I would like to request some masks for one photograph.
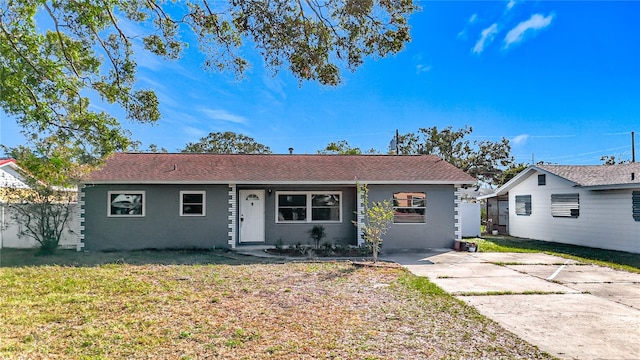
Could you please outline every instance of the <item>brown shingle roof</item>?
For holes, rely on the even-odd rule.
[[[569,180],[581,186],[602,186],[640,183],[640,163],[627,163],[629,164],[607,165],[538,165],[539,168]],[[634,173],[634,179],[632,180],[632,173]]]
[[[203,183],[339,183],[351,184],[356,180],[365,183],[423,183],[473,184],[475,179],[436,156],[428,155],[412,156],[362,155],[258,155],[214,154],[116,153],[107,160],[104,167],[90,174],[85,183],[182,183],[186,182]]]

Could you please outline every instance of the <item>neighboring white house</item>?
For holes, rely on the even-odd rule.
[[[566,165],[543,165],[531,166],[491,194],[483,197],[488,203],[497,199],[508,199],[506,232],[512,236],[599,248],[640,253],[640,162],[631,164],[582,166]]]
[[[20,224],[15,221],[12,210],[7,201],[4,192],[0,191],[0,248],[32,248],[40,246],[37,242],[31,238],[24,236],[20,236],[21,228]],[[28,189],[29,187],[24,179],[23,172],[13,159],[0,159],[0,189]],[[67,228],[60,241],[60,247],[67,248],[75,248],[78,242],[80,232],[79,227],[79,217],[77,209],[77,203],[70,204],[72,212],[66,226]]]

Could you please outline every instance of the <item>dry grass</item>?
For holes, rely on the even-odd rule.
[[[231,265],[265,263],[272,263],[278,259],[261,258],[243,255],[222,249],[208,250],[204,249],[170,250],[148,250],[126,251],[92,252],[79,252],[74,249],[58,249],[54,254],[40,255],[38,249],[0,249],[0,267],[40,266],[45,265],[78,266],[92,266],[108,264],[121,264],[140,265],[151,264],[174,265],[215,264],[227,264]]]
[[[146,265],[112,264],[90,267],[49,266],[4,268],[0,271],[0,358],[13,359],[65,358],[88,359],[148,358],[153,359],[317,359],[324,359],[545,358],[550,357],[519,339],[461,302],[447,295],[423,278],[417,278],[398,268],[358,267],[345,262],[235,265]]]

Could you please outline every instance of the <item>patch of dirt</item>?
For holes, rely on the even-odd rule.
[[[328,249],[322,248],[318,249],[307,247],[290,247],[288,248],[274,248],[266,249],[265,251],[270,254],[275,255],[291,257],[366,257],[370,256],[370,252],[364,249],[358,248],[350,248]]]

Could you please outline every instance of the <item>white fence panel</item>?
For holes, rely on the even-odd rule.
[[[459,207],[459,210],[461,214],[462,226],[462,237],[479,237],[481,234],[481,213],[480,211],[481,207],[481,203],[462,202]]]
[[[13,218],[12,210],[7,205],[0,205],[0,248],[34,248],[39,247],[38,243],[30,237],[23,236],[19,236],[20,226]],[[71,212],[66,227],[59,244],[61,248],[75,248],[78,242],[78,236],[80,232],[78,221],[78,204],[70,204]]]

